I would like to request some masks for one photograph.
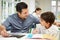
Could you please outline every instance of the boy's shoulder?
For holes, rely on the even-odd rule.
[[[59,31],[58,30],[58,26],[54,25],[53,26],[52,24],[51,29]]]
[[[53,26],[52,27],[57,28],[59,27],[55,25],[51,25]]]

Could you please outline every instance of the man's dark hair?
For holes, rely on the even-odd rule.
[[[50,23],[50,25],[54,23],[55,19],[55,17],[54,13],[50,12],[45,12],[41,14],[41,18],[45,21]]]
[[[16,11],[21,13],[22,11],[22,9],[27,9],[28,7],[28,5],[26,3],[22,2],[18,3],[17,3],[16,7]]]
[[[36,7],[35,12],[41,10],[41,8],[37,8]]]

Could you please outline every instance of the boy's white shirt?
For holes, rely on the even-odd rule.
[[[37,29],[39,34],[49,34],[55,36],[59,35],[58,34],[58,30],[59,31],[57,26],[53,25],[48,29],[47,29],[43,26],[41,24],[37,24],[36,26],[36,30]]]

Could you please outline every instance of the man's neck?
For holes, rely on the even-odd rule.
[[[25,20],[25,18],[23,18],[19,16],[19,17],[21,20]]]
[[[21,20],[25,20],[25,18],[22,18],[22,17],[18,15],[18,16]]]

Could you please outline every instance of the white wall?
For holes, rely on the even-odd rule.
[[[42,8],[42,11],[45,12],[45,11],[50,11],[51,10],[51,0],[36,0],[37,2],[39,2],[37,3],[38,4],[38,7]],[[39,4],[38,3],[39,3]]]
[[[1,6],[1,0],[0,1],[0,25],[1,23],[1,9],[2,11]]]
[[[21,0],[22,2],[26,2],[28,4],[29,12],[30,13],[32,13],[35,9],[35,1],[39,2],[37,3],[38,7],[40,7],[42,10],[42,12],[49,11],[51,11],[51,0]]]
[[[21,2],[24,2],[28,4],[29,13],[32,13],[35,9],[35,0],[21,0]]]

